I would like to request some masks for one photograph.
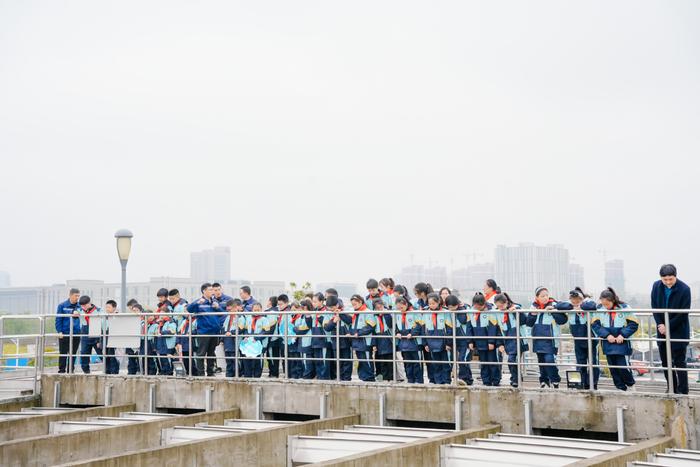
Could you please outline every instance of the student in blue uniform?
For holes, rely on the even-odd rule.
[[[518,312],[521,308],[520,304],[513,303],[507,293],[502,292],[494,296],[495,309],[494,314],[500,326],[500,335],[503,337],[499,343],[499,351],[507,356],[508,365],[510,376],[510,385],[516,389],[518,386],[518,367],[517,363],[518,351],[518,343],[520,347],[521,362],[524,354],[528,350],[528,346],[525,340],[527,333],[525,325],[526,317]]]
[[[448,314],[441,308],[441,300],[438,294],[431,293],[427,296],[428,302],[428,309],[423,314],[422,333],[425,338],[423,341],[425,345],[424,348],[430,355],[430,362],[427,364],[433,366],[432,374],[435,384],[450,384],[450,369],[448,352],[451,352],[453,327]]]
[[[338,297],[332,294],[327,296],[325,304],[330,314],[330,318],[323,323],[324,330],[328,333],[332,350],[335,357],[340,359],[340,361],[334,360],[328,362],[333,371],[330,376],[337,375],[337,367],[339,367],[339,379],[342,381],[350,381],[352,376],[352,361],[351,344],[350,340],[347,336],[350,331],[350,326],[352,322],[351,316],[341,310]]]
[[[385,313],[385,301],[381,298],[375,298],[372,303],[375,314],[374,318],[376,322],[374,338],[372,343],[375,357],[375,375],[377,380],[386,381],[393,381],[393,365],[392,361],[394,350],[392,335],[393,324],[392,315],[389,313]]]
[[[286,325],[288,330],[287,367],[288,377],[292,379],[302,379],[304,372],[304,362],[302,358],[302,336],[296,334],[296,329],[301,326],[305,326],[306,321],[302,312],[302,308],[300,302],[294,301],[289,307],[293,313],[282,319],[288,320]],[[278,303],[287,303],[289,299],[283,294],[278,297]]]
[[[268,344],[265,350],[268,364],[269,377],[279,378],[280,358],[282,356],[283,340],[279,331],[280,315],[278,312],[278,300],[277,296],[268,297],[267,305],[265,311],[269,327],[270,325]]]
[[[313,361],[313,353],[311,333],[311,328],[313,324],[314,317],[313,310],[313,303],[308,299],[303,299],[300,303],[302,314],[302,322],[295,325],[294,330],[295,334],[300,336],[301,342],[299,346],[303,359],[303,379],[313,379],[316,377],[315,364]]]
[[[81,339],[80,345],[81,349],[80,351],[81,355],[80,361],[82,370],[86,374],[90,374],[90,361],[93,348],[96,354],[102,356],[101,342],[99,337],[89,337],[89,323],[91,317],[101,314],[100,309],[93,304],[89,296],[82,296],[79,300],[80,309]]]
[[[360,380],[368,382],[375,382],[375,374],[371,358],[371,341],[376,325],[374,318],[362,297],[356,294],[351,297],[351,302],[354,312],[351,317],[350,331],[349,334],[352,338],[351,346],[355,353],[358,363],[358,376]]]
[[[473,378],[469,362],[473,359],[469,347],[471,322],[468,313],[469,307],[461,302],[457,296],[453,295],[446,296],[445,302],[447,309],[454,314],[458,367],[457,372],[458,384],[473,385]]]
[[[471,338],[469,345],[470,350],[477,350],[479,357],[480,367],[480,371],[482,382],[485,386],[498,386],[500,382],[500,365],[497,358],[496,342],[499,331],[498,323],[495,317],[491,312],[491,304],[487,302],[483,293],[477,292],[472,299],[472,305],[470,325],[467,329],[467,333]]]
[[[317,293],[313,295],[312,304],[314,308],[312,321],[310,327],[312,337],[311,340],[311,347],[313,351],[313,363],[317,380],[330,380],[330,371],[328,358],[332,356],[332,349],[326,332],[323,327],[324,322],[332,317],[325,306],[325,296],[321,293]]]
[[[588,338],[588,324],[590,320],[594,315],[597,305],[579,286],[569,292],[569,300],[564,302],[558,302],[556,308],[560,311],[567,311],[570,331],[575,340],[574,346],[577,369],[581,374],[584,389],[590,389],[590,378],[588,372],[588,355],[589,351]],[[593,370],[593,381],[594,389],[597,389],[600,372],[598,365],[598,341],[591,330],[591,338],[592,346],[591,351]]]
[[[537,355],[540,372],[539,382],[541,388],[549,387],[558,388],[560,381],[558,369],[554,364],[559,344],[557,339],[560,335],[560,326],[566,323],[568,317],[563,313],[555,312],[556,301],[550,297],[547,287],[538,287],[535,292],[535,301],[531,304],[533,308],[542,311],[529,313],[525,324],[532,329],[533,345],[533,350]]]
[[[428,284],[419,281],[414,287],[414,294],[416,297],[414,304],[414,308],[417,310],[428,310],[428,294],[433,293],[433,288]],[[429,383],[435,383],[434,375],[433,374],[434,366],[429,364],[431,359],[431,353],[427,350],[424,344],[421,350],[423,356],[423,360],[426,365],[427,374]],[[422,325],[422,318],[421,323]]]
[[[407,382],[413,384],[423,384],[423,370],[420,361],[420,345],[419,338],[415,337],[421,334],[420,330],[421,314],[415,312],[409,300],[402,296],[395,299],[395,307],[401,313],[394,315],[395,333],[397,340],[397,348],[401,353]]]
[[[198,376],[199,374],[194,359],[196,355],[196,332],[197,324],[196,315],[187,313],[180,321],[178,328],[178,334],[176,342],[176,346],[177,354],[182,362],[187,375],[192,376]]]
[[[244,320],[239,320],[239,332],[240,340],[239,349],[242,359],[243,376],[247,378],[260,378],[262,374],[263,351],[266,346],[270,327],[267,320],[260,303],[256,302],[252,304],[252,314],[246,315]]]
[[[109,317],[117,313],[117,303],[113,300],[108,300],[105,304],[104,310],[105,314],[102,325],[103,332],[104,336],[103,343],[105,346],[105,374],[119,374],[119,361],[115,356],[115,348],[107,346],[109,343],[109,328],[112,321]]]
[[[238,374],[241,375],[241,367],[238,361],[236,348],[238,348],[239,332],[240,325],[244,318],[240,313],[244,312],[241,299],[230,299],[225,304],[225,308],[228,313],[224,318],[223,325],[223,331],[224,335],[223,340],[224,351],[226,362],[226,366],[225,377],[236,377],[236,368],[238,365]]]
[[[146,367],[149,375],[161,374],[161,367],[160,362],[157,356],[156,337],[158,333],[158,326],[157,317],[153,314],[148,314],[146,317],[146,344],[145,348],[146,362]]]
[[[607,287],[600,295],[599,313],[594,316],[591,326],[596,335],[602,339],[602,348],[607,360],[612,378],[615,386],[622,391],[626,391],[634,386],[635,382],[628,359],[632,352],[630,337],[635,334],[639,326],[638,320],[631,311],[628,305],[620,300],[616,293],[611,287]]]
[[[168,376],[173,374],[173,368],[171,362],[171,357],[175,352],[177,329],[175,324],[170,315],[170,306],[163,304],[159,310],[159,315],[156,322],[157,326],[157,332],[155,340],[156,351],[159,357],[160,370],[160,374]]]

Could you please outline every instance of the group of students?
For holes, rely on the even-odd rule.
[[[266,357],[270,377],[279,377],[281,363],[287,363],[286,373],[289,378],[349,381],[352,377],[353,363],[357,363],[357,376],[361,381],[395,380],[393,360],[398,360],[400,379],[422,385],[426,372],[429,383],[448,384],[452,381],[453,363],[457,362],[456,376],[460,384],[472,385],[474,380],[469,363],[478,356],[482,384],[489,386],[500,386],[502,362],[508,364],[511,386],[518,387],[518,361],[529,348],[529,339],[539,364],[541,387],[558,387],[561,379],[555,362],[559,347],[560,327],[567,324],[575,340],[574,351],[584,387],[597,386],[600,373],[597,347],[600,340],[616,388],[626,390],[635,384],[627,359],[631,353],[630,337],[637,331],[639,321],[611,287],[603,291],[597,303],[577,287],[569,293],[568,301],[556,301],[545,287],[537,287],[530,312],[525,312],[491,279],[465,304],[446,287],[436,293],[428,283],[418,283],[412,288],[415,298],[411,298],[406,287],[386,278],[367,281],[367,296],[353,295],[346,306],[334,289],[309,294],[299,301],[292,301],[284,294],[268,298],[265,307],[253,297],[248,286],[242,286],[236,299],[224,294],[220,284],[202,284],[202,297],[190,303],[181,298],[178,290],[160,289],[155,312],[149,312],[134,300],[126,304],[130,312],[142,315],[142,336],[139,348],[127,349],[129,374],[172,375],[175,360],[183,363],[185,374],[213,376],[216,370],[216,347],[222,343],[226,360],[226,377],[260,378]],[[65,338],[71,321],[77,321],[71,337],[80,343],[81,368],[89,374],[89,357],[92,351],[102,355],[102,339],[88,336],[89,319],[96,313],[114,314],[117,307],[115,301],[107,301],[104,313],[76,290],[71,290],[71,298],[59,306],[59,312],[70,312],[73,318],[57,317],[56,329]],[[105,350],[105,372],[115,374],[119,372],[119,364],[111,347]],[[65,356],[59,359],[59,372],[66,371]],[[592,378],[588,373],[588,358],[594,366]],[[60,354],[69,353],[63,344]]]

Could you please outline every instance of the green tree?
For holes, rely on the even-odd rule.
[[[300,301],[304,298],[306,294],[312,292],[312,288],[310,282],[307,281],[302,284],[301,288],[299,288],[296,282],[289,282],[289,286],[292,291],[292,295],[294,300]]]

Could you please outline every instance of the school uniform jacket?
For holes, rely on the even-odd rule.
[[[592,329],[598,337],[602,339],[603,352],[607,355],[632,355],[632,349],[629,339],[638,330],[639,322],[635,315],[630,310],[628,305],[623,303],[620,307],[613,310],[607,310],[602,305],[598,307],[599,313],[595,314],[591,324]],[[615,337],[622,335],[624,339],[622,344],[608,342],[606,338],[610,335]]]

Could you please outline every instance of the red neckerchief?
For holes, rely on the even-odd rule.
[[[89,310],[83,312],[86,314],[85,318],[88,325],[89,325],[90,320],[90,316],[89,316],[96,308],[94,304]]]
[[[393,295],[394,291],[393,289],[387,289],[386,294],[389,296]]]
[[[380,330],[380,334],[383,334],[384,332],[384,327],[383,314],[378,314],[380,315],[377,315],[379,322]]]
[[[479,325],[480,321],[479,322],[480,315],[483,310],[476,310],[474,313],[475,322],[477,326]]]
[[[319,325],[319,315],[320,314],[316,313],[315,318],[315,326],[313,327],[318,327]],[[314,311],[326,311],[326,307],[324,306],[317,310]]]
[[[257,320],[261,317],[258,315],[254,315],[252,318],[251,333],[254,333],[255,331],[256,324]]]
[[[230,332],[232,325],[232,324],[236,317],[236,313],[229,313],[229,322],[227,328],[227,332]]]
[[[616,309],[613,305],[613,309],[607,311],[610,313],[611,319],[611,326],[615,325],[614,324],[614,321],[616,316],[616,312],[613,310],[617,310]]]
[[[159,324],[159,333],[165,323],[168,321],[169,321],[169,317],[165,316],[164,316]]]
[[[292,324],[297,321],[302,314],[294,314],[296,315],[292,315]]]
[[[178,299],[178,301],[174,303],[173,303],[170,305],[174,308],[176,306],[180,303],[182,299]]]
[[[180,334],[184,334],[186,333],[190,323],[190,318],[186,318],[188,319],[183,320],[183,323],[180,328]]]
[[[359,314],[360,313],[354,313],[352,316],[352,322],[351,326],[353,326],[354,327],[356,320]],[[363,304],[357,311],[363,311],[367,310],[367,308],[365,304]]]
[[[437,312],[434,312],[433,310],[432,314],[433,330],[437,330]]]
[[[485,296],[485,300],[487,300],[488,302],[488,300],[496,295],[496,293],[497,292],[493,291],[491,292]]]
[[[552,303],[555,301],[551,298],[544,304],[542,304],[537,300],[535,300],[534,305],[539,309],[544,309]]]
[[[403,327],[405,331],[406,325],[406,321],[407,313],[408,309],[405,311],[401,312]]]

